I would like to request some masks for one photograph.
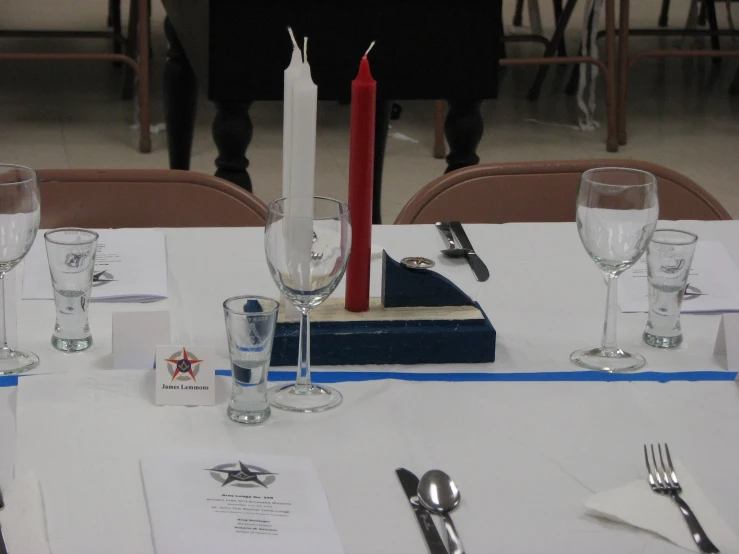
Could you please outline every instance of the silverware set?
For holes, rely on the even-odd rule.
[[[658,443],[658,459],[655,455],[654,445],[650,445],[652,463],[650,466],[650,459],[646,445],[644,445],[644,454],[648,475],[648,482],[654,492],[671,498],[678,506],[688,526],[694,541],[701,551],[705,553],[719,553],[718,549],[710,540],[687,503],[680,496],[682,490],[673,465],[668,445],[665,443],[664,447],[667,463],[663,457],[662,446]]]
[[[458,507],[461,496],[455,483],[447,474],[439,470],[430,470],[423,475],[420,481],[415,474],[404,468],[397,468],[396,473],[417,520],[430,554],[464,554],[462,542],[449,514]],[[448,550],[441,538],[432,518],[432,513],[442,516],[447,536]]]
[[[489,270],[485,264],[476,253],[461,223],[457,221],[450,222],[437,222],[436,227],[449,244],[448,248],[441,251],[443,255],[452,258],[459,258],[464,257],[469,264],[476,279],[481,282],[487,281],[489,277]]]

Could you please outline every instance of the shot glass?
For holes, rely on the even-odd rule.
[[[93,341],[90,331],[88,318],[90,297],[92,288],[95,258],[98,238],[98,234],[93,231],[76,228],[64,228],[46,232],[44,236],[49,264],[56,308],[56,321],[51,340],[52,346],[63,351],[81,351],[90,347]]]
[[[667,229],[655,230],[647,251],[649,310],[646,328],[643,334],[643,339],[648,345],[661,348],[675,348],[683,342],[680,319],[681,307],[698,238],[695,234],[686,231]]]
[[[230,419],[239,423],[254,424],[263,422],[269,417],[271,412],[267,396],[267,379],[277,319],[279,304],[275,299],[257,296],[240,296],[227,299],[223,305],[232,371],[232,391],[227,410],[227,414]]]

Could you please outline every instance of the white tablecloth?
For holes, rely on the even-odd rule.
[[[739,479],[735,479],[739,447],[739,387],[733,382],[610,383],[578,382],[417,383],[388,380],[337,385],[346,397],[343,406],[326,414],[298,415],[275,411],[269,423],[256,429],[237,426],[225,417],[226,378],[220,378],[219,404],[212,408],[154,408],[152,372],[98,371],[110,368],[110,314],[117,310],[170,308],[174,341],[215,346],[221,355],[227,356],[221,306],[227,296],[244,293],[276,294],[264,260],[260,229],[167,229],[170,300],[150,305],[91,305],[91,323],[95,344],[87,353],[64,355],[47,346],[55,314],[51,301],[22,301],[18,311],[20,347],[35,350],[43,360],[37,371],[69,373],[51,377],[22,377],[19,393],[17,467],[36,471],[41,480],[53,553],[153,552],[137,462],[147,452],[183,448],[213,448],[260,454],[306,454],[315,460],[346,552],[424,552],[422,538],[393,471],[403,465],[419,474],[437,466],[454,476],[464,497],[454,519],[469,552],[674,552],[680,550],[655,536],[586,517],[581,502],[592,493],[644,477],[641,444],[667,441],[730,526],[739,521]],[[504,373],[574,371],[567,360],[572,349],[599,343],[606,292],[601,276],[582,248],[574,224],[513,224],[497,226],[466,226],[472,242],[491,270],[491,280],[477,284],[465,262],[440,259],[441,238],[432,226],[376,228],[374,237],[395,259],[418,254],[437,260],[437,268],[480,302],[498,331],[497,362],[478,366],[443,366],[335,368],[349,371],[484,372]],[[647,348],[639,341],[646,314],[621,314],[619,334],[621,346],[645,353],[652,371],[722,370],[712,354],[719,316],[684,315],[685,345],[678,350],[665,352]],[[7,481],[12,449],[15,387],[0,387],[0,485]],[[739,261],[739,223],[680,222],[703,238],[723,241],[735,261]]]

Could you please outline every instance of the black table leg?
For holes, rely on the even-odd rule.
[[[375,137],[374,162],[373,203],[373,211],[372,218],[373,224],[381,224],[381,213],[382,181],[384,162],[389,126],[393,106],[394,102],[387,100],[378,100],[376,104]]]
[[[189,170],[195,123],[198,93],[196,77],[170,21],[167,17],[163,25],[168,42],[167,60],[164,68],[163,79],[163,88],[164,108],[170,169]]]
[[[247,170],[249,163],[246,157],[246,150],[252,139],[253,127],[249,114],[249,108],[253,102],[247,101],[245,102],[216,102],[217,112],[212,125],[212,135],[218,151],[218,156],[214,162],[217,168],[216,176],[234,183],[252,193],[252,184]]]
[[[445,136],[449,146],[449,153],[446,158],[447,166],[445,173],[464,167],[478,164],[480,160],[477,154],[477,148],[483,136],[484,124],[481,112],[482,100],[448,100],[449,107],[444,126]]]

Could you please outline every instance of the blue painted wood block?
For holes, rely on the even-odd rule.
[[[473,301],[449,280],[432,271],[407,268],[383,254],[383,303],[371,298],[371,311],[357,314],[343,310],[343,299],[328,299],[311,314],[311,365],[320,366],[368,365],[376,364],[469,363],[493,362],[495,358],[496,331],[479,304]],[[299,342],[299,322],[278,321],[271,362],[273,366],[297,366]]]

